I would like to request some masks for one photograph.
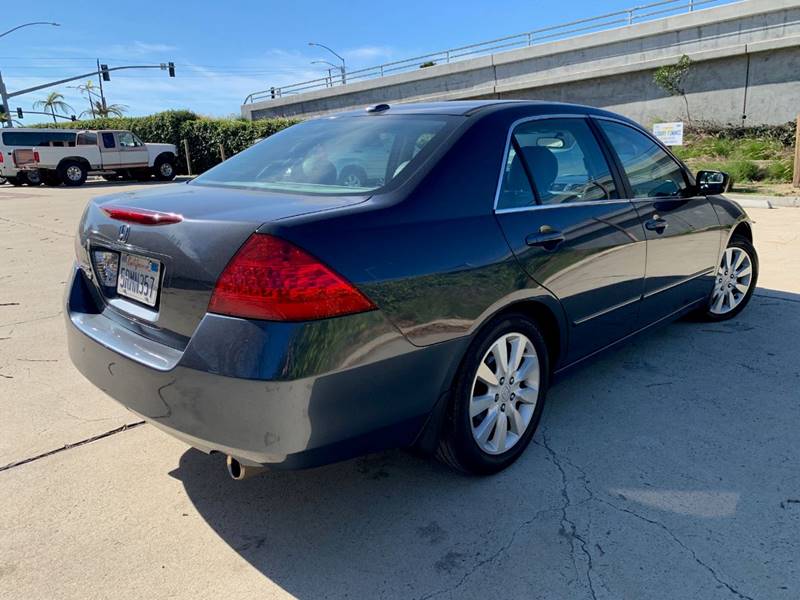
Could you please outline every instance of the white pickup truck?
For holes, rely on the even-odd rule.
[[[173,144],[143,143],[133,132],[121,130],[61,130],[69,135],[61,139],[29,146],[33,153],[33,159],[19,165],[23,172],[31,173],[37,170],[40,180],[46,185],[57,185],[78,186],[83,184],[89,174],[101,175],[109,181],[125,177],[144,181],[153,176],[166,182],[176,176],[176,148]]]

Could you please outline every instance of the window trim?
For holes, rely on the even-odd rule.
[[[629,177],[617,152],[606,133],[598,123],[597,128],[604,144],[613,158],[619,176],[623,184],[628,200],[634,202],[651,202],[655,200],[679,200],[694,197],[696,193],[696,182],[686,166],[657,138],[644,128],[621,119],[603,115],[590,115],[591,120],[608,121],[628,128],[640,133],[655,144],[658,148],[665,152],[678,168],[682,175],[686,186],[683,195],[663,197],[634,196]]]
[[[569,118],[582,119],[587,123],[607,162],[608,158],[605,138],[599,139],[592,126],[591,119],[593,115],[586,113],[552,113],[554,114],[539,115],[524,117],[516,120],[510,124],[507,135],[495,194],[493,210],[494,214],[501,214],[560,208],[631,203],[629,198],[572,202],[561,204],[541,204],[533,181],[528,172],[527,165],[523,163],[526,169],[537,204],[523,207],[507,208],[498,208],[505,172],[514,132],[518,126],[528,122],[542,120],[565,119]],[[608,165],[616,186],[627,186],[627,180],[620,179],[621,175],[618,171],[617,164],[613,162]],[[616,162],[616,154],[611,156]],[[622,187],[626,192],[628,187]]]

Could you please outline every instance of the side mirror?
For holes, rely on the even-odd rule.
[[[726,173],[719,171],[712,171],[704,170],[698,172],[696,179],[700,194],[705,195],[717,195],[728,191],[730,184],[730,176]]]

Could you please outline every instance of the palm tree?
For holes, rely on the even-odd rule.
[[[42,108],[46,112],[50,112],[53,118],[54,123],[57,123],[56,114],[58,112],[66,114],[70,111],[74,110],[71,106],[64,101],[63,95],[57,92],[51,92],[44,100],[36,101],[33,105],[33,109]]]
[[[122,117],[123,115],[128,109],[127,105],[117,104],[112,104],[104,105],[101,100],[95,100],[91,103],[93,108],[92,113],[98,117]]]
[[[84,115],[91,114],[92,118],[96,118],[94,100],[95,96],[99,96],[97,89],[92,80],[88,80],[87,83],[76,86],[67,86],[79,90],[81,94],[86,94],[88,98],[90,107],[89,111],[82,112],[80,116],[83,117]]]

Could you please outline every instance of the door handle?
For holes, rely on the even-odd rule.
[[[655,231],[658,233],[662,233],[666,230],[668,226],[668,222],[662,218],[658,215],[654,215],[653,218],[645,222],[645,228],[651,231]]]
[[[564,234],[558,231],[550,230],[545,230],[547,231],[529,235],[526,238],[526,244],[529,246],[537,246],[545,248],[547,250],[555,250],[565,239]]]

